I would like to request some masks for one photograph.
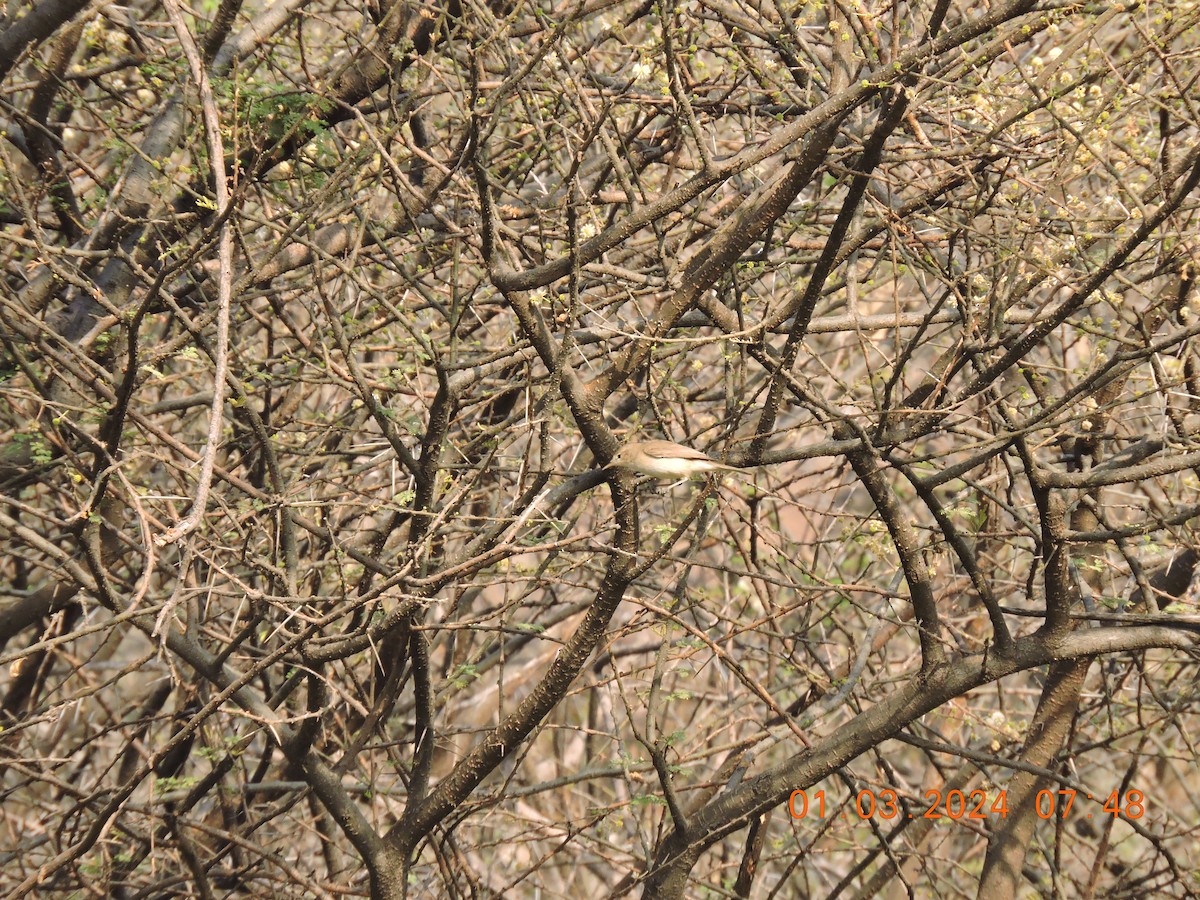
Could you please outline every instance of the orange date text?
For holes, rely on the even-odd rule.
[[[1003,789],[993,792],[977,789],[966,792],[957,789],[925,791],[920,802],[903,802],[896,791],[886,788],[859,790],[841,814],[844,819],[855,815],[859,820],[876,819],[920,819],[979,820],[990,818],[1007,818],[1009,812],[1007,792]],[[1101,802],[1099,815],[1108,815],[1132,820],[1143,818],[1147,800],[1139,790],[1114,791],[1106,797],[1083,794],[1073,789],[1040,790],[1035,797],[1035,813],[1043,820],[1072,816],[1093,817],[1094,804],[1074,805],[1077,798]],[[826,791],[818,790],[810,793],[797,789],[788,798],[788,811],[793,818],[825,818],[827,814]]]

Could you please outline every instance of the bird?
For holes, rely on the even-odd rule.
[[[694,475],[722,471],[741,471],[736,467],[717,462],[698,450],[666,440],[649,440],[626,444],[612,458],[604,468],[609,469],[618,468],[637,473],[663,478],[686,479]]]

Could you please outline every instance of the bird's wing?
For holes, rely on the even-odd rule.
[[[668,458],[711,461],[710,457],[703,453],[692,448],[665,441],[648,442],[644,450],[648,456],[661,459]]]

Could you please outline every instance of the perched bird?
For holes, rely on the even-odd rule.
[[[741,471],[736,467],[719,463],[697,450],[665,440],[649,440],[627,444],[616,453],[605,468],[618,468],[655,477],[685,479],[694,475],[720,471]]]

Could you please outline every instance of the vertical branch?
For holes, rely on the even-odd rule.
[[[184,518],[154,539],[158,547],[175,543],[196,529],[205,513],[223,427],[225,384],[228,366],[230,309],[232,301],[233,267],[233,225],[230,219],[232,208],[226,173],[226,166],[220,117],[206,67],[176,1],[165,0],[164,6],[191,70],[192,80],[200,95],[212,185],[215,197],[215,216],[219,226],[216,333],[214,345],[214,372],[207,438],[191,508]]]

